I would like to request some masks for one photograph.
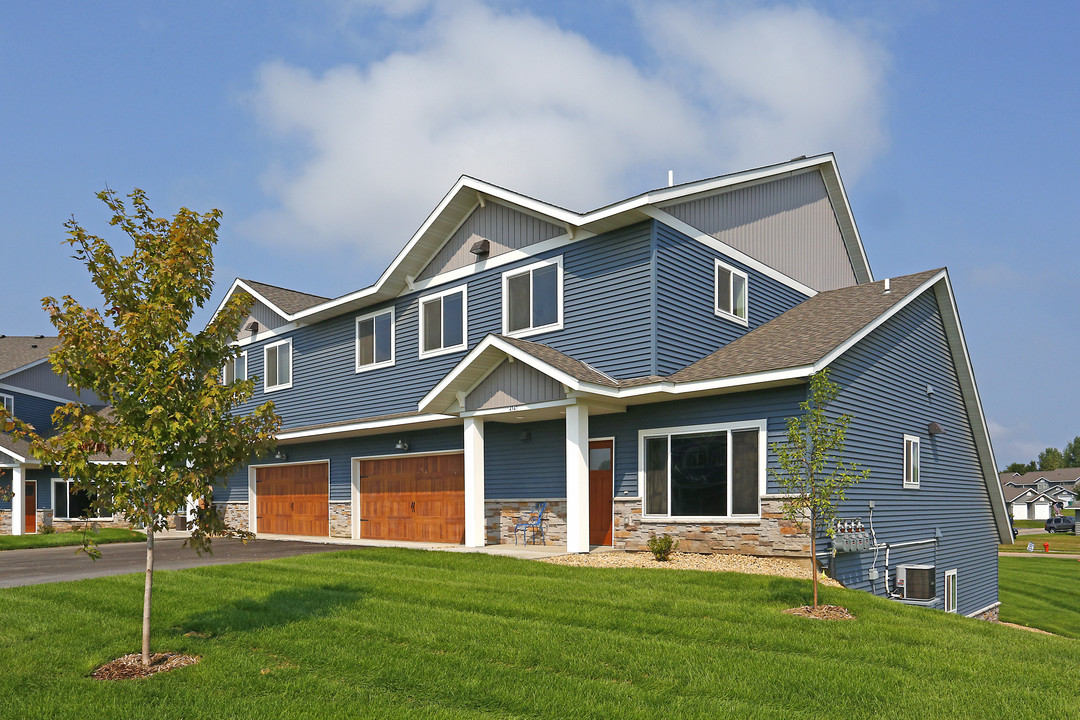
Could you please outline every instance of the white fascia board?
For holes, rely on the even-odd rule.
[[[66,404],[73,401],[72,400],[51,395],[27,389],[17,386],[4,383],[0,383],[0,389],[9,392],[14,392],[29,396],[56,402],[62,404]]]
[[[50,361],[50,358],[47,356],[24,365],[13,369],[0,375],[0,379],[9,377]]]
[[[814,367],[815,372],[825,368],[876,329],[911,303],[934,285],[946,277],[946,271],[942,270],[924,282],[905,297],[864,327],[850,338],[819,360]]]
[[[27,458],[19,455],[12,451],[2,447],[0,447],[0,452],[15,460],[16,463],[23,464],[27,463]]]
[[[224,307],[228,300],[238,288],[252,295],[255,300],[267,306],[288,322],[292,317],[247,284],[240,278],[236,278],[222,300],[217,307],[207,325],[211,323]]]
[[[663,210],[653,207],[642,208],[642,212],[656,220],[718,252],[724,253],[728,257],[809,297],[817,295],[818,291],[771,267],[762,262],[682,221]]]
[[[384,428],[400,428],[404,426],[421,425],[436,421],[455,420],[453,416],[438,414],[427,414],[393,419],[352,423],[348,423],[310,430],[288,431],[279,433],[276,437],[277,441],[317,438],[321,436]]]
[[[1001,543],[1011,542],[1012,535],[1002,488],[999,478],[991,440],[972,365],[957,308],[952,286],[947,270],[942,270],[943,282],[935,287],[937,299],[958,378],[981,461],[985,482],[995,513]]]

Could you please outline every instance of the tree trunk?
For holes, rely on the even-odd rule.
[[[818,575],[816,559],[816,520],[815,513],[811,512],[810,552],[813,592],[813,609],[816,611],[818,607]]]
[[[148,526],[147,531],[147,557],[144,593],[142,639],[142,664],[147,667],[150,663],[150,642],[151,604],[154,562],[154,533]]]

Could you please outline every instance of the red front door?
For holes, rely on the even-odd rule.
[[[613,539],[613,440],[602,440],[589,442],[589,541],[591,545],[612,546]]]
[[[36,533],[36,491],[37,485],[36,481],[27,481],[25,484],[25,505],[24,509],[25,517],[25,533],[30,534]]]

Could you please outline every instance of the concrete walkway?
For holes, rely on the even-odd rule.
[[[556,546],[495,545],[482,548],[471,548],[447,544],[327,538],[297,538],[293,536],[259,535],[257,539],[246,543],[232,539],[218,539],[213,542],[213,554],[201,556],[183,545],[188,533],[168,531],[155,536],[155,570],[168,570],[257,561],[350,549],[381,547],[396,547],[454,552],[473,552],[529,559],[536,559],[566,554],[565,548]],[[98,546],[103,556],[95,562],[72,546],[0,551],[0,587],[7,587],[77,580],[145,571],[145,543],[117,543]]]

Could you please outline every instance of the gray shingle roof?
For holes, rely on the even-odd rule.
[[[1080,480],[1080,468],[1063,468],[1058,470],[1046,471],[1036,470],[1017,476],[1009,472],[1003,472],[999,474],[1002,483],[1011,482],[1033,486],[1041,479],[1045,479],[1049,484],[1062,484],[1071,485]]]
[[[891,279],[891,291],[884,294],[884,280],[820,293],[709,355],[668,377],[672,382],[688,382],[736,376],[813,365],[906,297],[941,270],[937,269]]]
[[[601,386],[618,387],[620,382],[598,371],[586,363],[575,359],[546,345],[529,341],[498,335],[500,339],[530,354],[549,365],[568,374],[578,380]]]
[[[51,349],[59,343],[59,338],[54,336],[0,336],[0,375],[9,372],[47,357]]]
[[[289,314],[294,314],[327,301],[329,298],[292,290],[250,280],[244,278],[243,282],[249,286],[281,310]]]

